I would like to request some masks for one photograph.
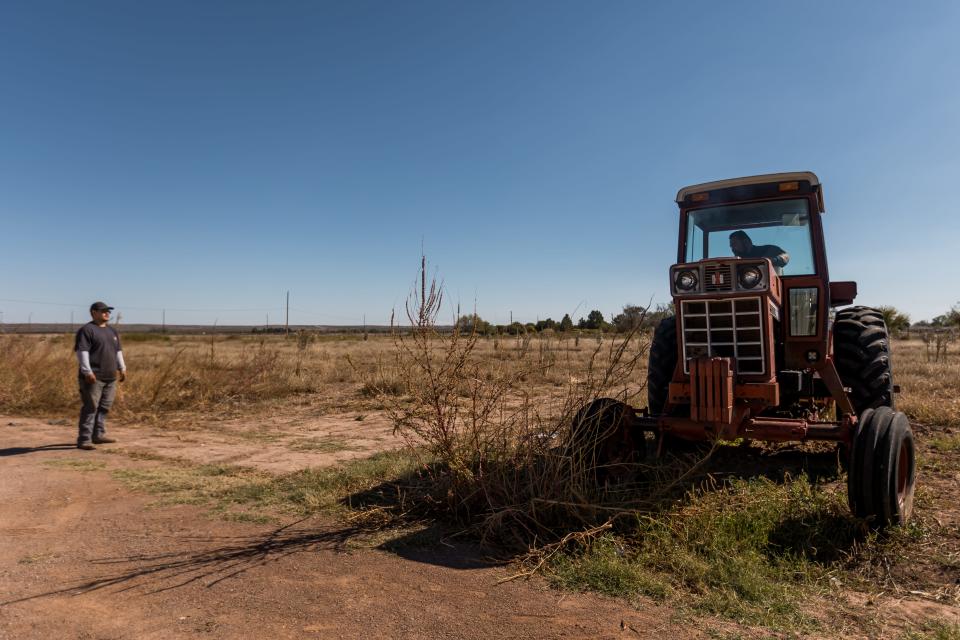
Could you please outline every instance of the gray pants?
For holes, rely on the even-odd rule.
[[[113,403],[116,393],[116,380],[107,381],[97,380],[93,383],[89,383],[80,378],[79,386],[82,403],[79,421],[79,427],[78,444],[90,443],[94,439],[105,437],[105,419]]]

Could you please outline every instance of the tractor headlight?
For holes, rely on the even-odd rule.
[[[739,269],[738,272],[738,278],[740,286],[745,289],[753,289],[762,283],[763,279],[763,274],[759,268],[755,266],[747,266]]]
[[[688,270],[683,270],[678,273],[675,280],[675,285],[678,290],[688,292],[696,289],[699,283],[697,275],[694,271]]]

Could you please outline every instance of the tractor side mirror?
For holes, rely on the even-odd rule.
[[[857,295],[857,283],[852,281],[843,281],[839,282],[830,282],[830,307],[842,306],[852,304]]]

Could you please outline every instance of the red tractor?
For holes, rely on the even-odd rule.
[[[659,453],[681,441],[756,440],[777,442],[817,440],[838,442],[848,464],[848,495],[851,512],[879,527],[904,523],[911,515],[915,483],[914,440],[907,416],[896,410],[888,331],[879,310],[851,305],[857,294],[856,282],[836,282],[829,279],[821,219],[824,209],[823,191],[817,176],[809,171],[755,176],[698,184],[678,191],[679,223],[678,263],[669,268],[675,315],[662,320],[655,329],[649,354],[647,409],[639,410],[612,399],[599,399],[583,408],[574,420],[574,441],[586,442],[595,435],[591,451],[600,465],[615,465],[644,446],[644,431],[653,431]]]

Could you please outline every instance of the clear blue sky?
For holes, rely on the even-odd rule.
[[[97,298],[115,304],[128,322],[159,322],[162,307],[171,323],[277,323],[289,288],[293,323],[383,323],[402,304],[416,276],[421,246],[447,285],[449,298],[493,321],[584,315],[595,307],[608,315],[625,304],[667,301],[667,268],[675,260],[677,188],[694,182],[775,171],[814,170],[824,183],[831,277],[859,280],[862,304],[893,304],[920,320],[942,313],[960,299],[960,199],[960,4],[953,2],[672,3],[622,2],[61,2],[27,1],[0,4],[0,309],[6,322],[65,321]]]

